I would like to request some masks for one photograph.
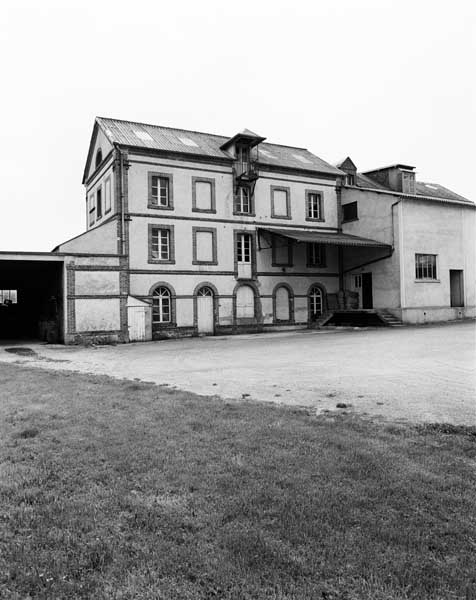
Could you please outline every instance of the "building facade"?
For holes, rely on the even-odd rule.
[[[85,189],[85,233],[59,245],[50,253],[0,252],[0,297],[8,299],[0,307],[0,337],[14,337],[22,328],[22,335],[67,343],[139,341],[191,335],[207,335],[321,326],[343,315],[381,315],[384,324],[389,316],[408,324],[474,317],[476,313],[476,208],[473,203],[436,184],[416,182],[414,168],[400,164],[360,174],[350,158],[333,167],[306,149],[269,143],[248,129],[230,137],[97,117],[94,125],[83,178]]]

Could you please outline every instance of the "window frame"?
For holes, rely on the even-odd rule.
[[[415,253],[415,282],[441,282],[438,278],[438,254],[422,253]],[[418,272],[419,270],[418,257],[432,257],[433,261],[433,265],[428,268],[428,263],[425,265],[421,265],[421,269],[422,275],[426,268],[426,273],[430,267],[433,272],[433,276],[427,277],[423,276],[419,276]]]
[[[347,203],[341,205],[342,213],[342,223],[346,223],[359,220],[358,211],[358,202],[356,201],[355,201]],[[345,207],[349,207],[347,206],[355,206],[355,216],[348,218],[345,217]]]
[[[149,224],[148,229],[148,264],[175,264],[175,244],[174,225],[165,225]],[[156,230],[165,230],[169,231],[169,259],[163,259],[154,257],[152,253],[154,248],[152,248],[154,232]]]
[[[112,187],[111,176],[109,176],[105,179],[104,184],[104,209],[105,207],[104,215],[108,214],[112,209]],[[109,189],[109,193],[108,195],[108,191]]]
[[[174,210],[173,193],[173,173],[168,173],[149,171],[148,174],[148,208],[156,210]],[[152,194],[153,184],[153,178],[164,179],[168,180],[168,201],[167,205],[163,205],[159,204],[160,198],[160,187],[158,187],[158,195],[156,199]]]
[[[242,263],[251,265],[251,280],[256,278],[257,265],[256,264],[257,257],[256,256],[256,231],[244,229],[235,229],[233,233],[233,246],[234,266],[235,276],[237,279],[239,274],[238,247],[238,239],[241,234],[249,235],[251,240],[250,259],[250,263]]]
[[[323,192],[319,190],[311,189],[305,189],[306,207],[306,221],[317,222],[325,222],[324,209]],[[319,204],[319,217],[314,217],[310,215],[311,201],[310,199],[311,195],[317,195]]]
[[[327,265],[327,258],[326,245],[319,242],[307,242],[307,267],[320,268],[325,268]],[[320,255],[321,253],[321,260],[318,262],[314,262],[312,254],[312,248],[316,245],[321,247]]]
[[[194,176],[192,178],[192,212],[206,213],[211,214],[216,214],[216,184],[214,178],[210,178]],[[197,201],[196,184],[198,183],[206,183],[210,184],[211,188],[211,197],[210,201],[211,205],[211,208],[205,209],[197,207]]]
[[[291,211],[290,192],[290,186],[280,186],[270,185],[271,205],[271,218],[276,219],[283,219],[288,220],[292,219]],[[281,192],[285,192],[286,196],[286,215],[280,215],[276,214],[275,210],[274,199],[274,193],[278,191]]]
[[[87,204],[88,208],[88,227],[90,227],[95,224],[96,220],[96,214],[95,191],[93,191],[88,194],[88,200]]]
[[[254,203],[254,195],[250,186],[241,185],[237,187],[237,190],[233,197],[233,215],[248,216],[255,216]],[[237,203],[238,193],[244,189],[248,190],[249,196],[248,195],[249,212],[245,212],[241,210],[238,210]],[[242,208],[243,204],[240,196],[240,201],[241,201],[240,205]]]
[[[102,184],[100,184],[96,189],[95,193],[96,203],[96,221],[98,221],[102,218],[103,214],[102,207]]]
[[[1,289],[0,292],[0,305],[17,304],[18,304],[18,289]],[[14,292],[14,299],[12,299],[12,292]],[[5,300],[9,300],[8,304],[6,304]]]
[[[322,285],[317,283],[313,283],[309,288],[307,293],[308,303],[308,321],[311,323],[316,321],[325,314],[326,308],[326,292]],[[320,307],[321,311],[317,317],[318,318],[313,318],[312,308],[314,297],[312,293],[314,289],[319,290],[320,294]]]
[[[177,327],[176,320],[176,293],[172,285],[165,281],[161,281],[155,283],[150,289],[148,296],[151,302],[151,319],[152,339],[161,339],[153,335],[157,332],[160,337],[160,331]],[[158,321],[154,323],[154,297],[157,297],[154,292],[160,288],[164,288],[169,292],[170,302],[170,321]]]
[[[293,240],[290,239],[283,236],[272,235],[272,267],[292,267],[294,263],[293,262]],[[287,243],[287,250],[288,248],[287,257],[287,262],[277,262],[277,254],[276,250],[278,245],[276,243],[282,239]]]
[[[217,228],[199,227],[194,226],[192,229],[193,259],[192,262],[193,265],[218,265],[217,254]],[[197,255],[197,234],[198,232],[212,233],[212,261],[206,261],[198,260]]]

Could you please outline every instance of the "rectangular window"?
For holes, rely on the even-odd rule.
[[[105,181],[105,203],[104,207],[105,209],[105,214],[106,214],[110,211],[112,207],[111,196],[111,180],[112,179],[108,178]]]
[[[324,219],[322,207],[322,193],[310,190],[306,190],[306,220],[310,220],[323,221]]]
[[[161,262],[171,264],[175,263],[174,248],[174,226],[160,226],[149,224],[149,262],[154,263]]]
[[[148,195],[148,207],[169,210],[173,210],[172,174],[149,172],[148,175],[149,186]]]
[[[235,197],[235,214],[252,214],[251,191],[249,187],[243,187],[239,186],[237,190]]]
[[[89,224],[90,226],[94,224],[95,220],[95,198],[94,194],[91,194],[88,199],[88,206],[89,220]]]
[[[354,286],[356,289],[360,289],[362,286],[362,277],[361,275],[358,275],[354,276]]]
[[[437,274],[436,255],[430,254],[415,254],[415,264],[416,276],[415,274],[417,280],[437,280]]]
[[[97,219],[99,220],[102,216],[102,189],[103,188],[99,187],[96,192],[96,207]]]
[[[216,233],[216,228],[205,228],[193,227],[193,264],[209,264],[217,265]]]
[[[192,177],[192,210],[198,212],[216,213],[215,198],[215,179]]]
[[[357,202],[352,202],[347,204],[342,205],[342,214],[343,222],[358,220],[358,213]]]
[[[318,243],[308,243],[308,267],[324,267],[326,263],[325,245]]]
[[[7,304],[5,305],[13,304],[17,304],[18,301],[17,290],[0,290],[0,304]]]
[[[240,263],[244,263],[251,264],[251,250],[252,244],[251,235],[242,233],[237,235],[237,250],[236,248],[237,256],[237,261]]]
[[[273,236],[272,251],[272,266],[292,266],[292,241],[287,238],[282,237],[278,236]]]
[[[353,174],[347,174],[346,177],[346,185],[353,186],[355,185],[355,175]]]
[[[289,219],[291,218],[290,211],[290,192],[289,188],[285,187],[281,187],[271,186],[271,218],[282,218]]]

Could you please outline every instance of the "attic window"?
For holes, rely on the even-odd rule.
[[[312,161],[308,160],[308,159],[301,155],[296,154],[292,154],[294,155],[292,156],[298,160],[303,163],[312,164]]]
[[[198,147],[198,144],[197,144],[192,140],[188,138],[182,137],[178,137],[179,141],[185,145],[191,147]]]
[[[138,138],[143,141],[153,141],[153,138],[147,132],[143,131],[133,130],[134,135]]]
[[[96,153],[95,166],[96,170],[99,167],[102,162],[103,158],[102,157],[102,152],[101,148],[99,148]]]

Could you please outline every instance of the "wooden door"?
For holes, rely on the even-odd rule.
[[[372,273],[362,273],[362,309],[373,309],[373,301],[372,278]]]
[[[199,334],[214,334],[214,300],[213,291],[207,287],[202,287],[197,294],[197,326]]]
[[[450,295],[451,307],[464,307],[464,295],[463,270],[450,270]]]

